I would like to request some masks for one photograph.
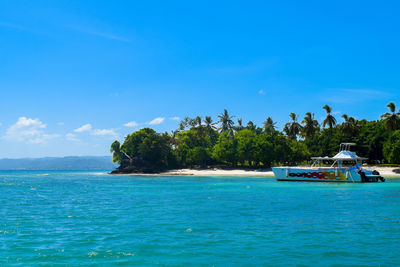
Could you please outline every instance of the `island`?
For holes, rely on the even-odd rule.
[[[391,102],[387,105],[389,112],[382,115],[379,119],[372,121],[364,120],[358,120],[343,113],[340,124],[333,114],[331,106],[325,105],[326,117],[322,122],[316,120],[313,113],[307,112],[300,123],[298,114],[289,113],[290,121],[285,124],[282,131],[278,130],[276,124],[271,117],[267,117],[261,127],[250,121],[244,124],[242,118],[236,118],[230,115],[226,109],[218,116],[218,120],[214,122],[211,116],[198,116],[194,118],[186,117],[179,123],[179,128],[170,133],[159,133],[150,128],[144,128],[127,135],[122,144],[117,140],[112,143],[110,150],[114,162],[119,165],[111,174],[155,174],[159,173],[179,175],[185,175],[217,172],[223,175],[271,176],[270,166],[289,165],[295,166],[308,163],[311,155],[331,155],[335,154],[340,143],[353,142],[357,144],[355,148],[358,153],[364,155],[368,158],[367,164],[378,165],[377,170],[395,175],[399,172],[400,156],[400,112],[396,112],[395,104]]]

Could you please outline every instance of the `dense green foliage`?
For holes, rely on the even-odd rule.
[[[308,161],[311,156],[332,156],[337,153],[340,143],[347,142],[353,142],[357,144],[355,150],[361,155],[369,158],[369,163],[385,163],[400,164],[400,113],[396,113],[394,104],[390,102],[387,106],[391,113],[383,114],[381,120],[374,121],[358,120],[345,114],[342,116],[343,122],[339,124],[332,114],[332,108],[326,104],[323,109],[328,113],[321,125],[309,111],[299,123],[299,116],[294,113],[290,113],[290,121],[285,124],[282,132],[277,130],[272,118],[268,117],[261,128],[250,121],[244,126],[241,117],[234,123],[234,116],[230,116],[226,109],[219,117],[219,121],[215,123],[210,116],[206,116],[204,120],[199,116],[192,118],[186,117],[179,125],[179,129],[170,134],[166,133],[156,133],[153,129],[145,128],[128,135],[122,145],[117,141],[113,142],[110,150],[113,155],[113,161],[120,164],[119,171],[126,172],[155,172],[173,168],[209,167],[213,166],[224,167],[248,167],[257,168],[283,164],[295,165]]]

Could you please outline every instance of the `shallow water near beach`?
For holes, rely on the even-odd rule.
[[[400,266],[400,180],[396,179],[374,184],[343,184],[323,183],[277,182],[272,178],[205,177],[151,177],[111,176],[101,172],[25,171],[0,171],[0,265],[8,264],[26,266],[46,264],[75,265],[97,264],[101,265],[184,266],[192,265],[213,266],[342,266]]]

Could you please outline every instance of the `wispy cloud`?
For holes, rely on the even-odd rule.
[[[265,91],[261,89],[262,90],[260,90],[257,92],[261,95],[265,95]]]
[[[87,31],[85,32],[91,35],[108,39],[124,42],[130,43],[131,41],[128,39],[124,37],[108,33],[104,32],[91,31]]]
[[[171,117],[168,119],[175,121],[179,121],[180,119],[180,117],[176,116],[172,117]]]
[[[81,140],[77,138],[75,134],[69,133],[68,132],[65,136],[68,141],[80,142],[79,141]]]
[[[98,37],[117,41],[130,43],[132,41],[131,40],[123,36],[111,33],[107,31],[89,28],[90,27],[80,26],[73,26],[69,28],[71,29],[85,34],[86,34]]]
[[[133,121],[127,123],[125,123],[124,126],[127,127],[134,128],[132,127],[137,127],[139,124],[137,122]]]
[[[164,122],[165,118],[163,117],[158,117],[154,119],[147,124],[151,125],[158,125]]]
[[[113,138],[117,138],[118,136],[118,135],[114,129],[94,129],[91,133],[92,135],[97,136],[108,136]]]
[[[379,99],[383,99],[391,96],[390,94],[382,90],[368,89],[364,89],[342,88],[331,88],[323,91],[321,95],[321,99],[328,102],[335,103],[345,103],[343,104],[349,103],[369,101]]]
[[[34,119],[24,117],[20,117],[15,124],[9,127],[6,132],[5,136],[2,137],[7,140],[12,141],[22,142],[30,144],[36,144],[45,143],[47,140],[58,137],[60,136],[57,134],[46,134],[44,131],[47,125],[40,121],[38,118]]]
[[[97,136],[106,136],[116,138],[118,137],[118,134],[115,129],[93,129],[92,125],[88,123],[89,124],[85,124],[78,128],[73,131],[76,133],[89,133],[90,135]],[[66,138],[72,141],[76,141],[73,139],[76,139],[76,135],[71,133],[70,133],[66,135]]]
[[[90,131],[92,129],[92,125],[90,124],[87,124],[83,125],[80,127],[74,130],[74,132],[78,133]]]
[[[1,27],[7,28],[14,29],[22,31],[29,31],[28,29],[19,25],[9,23],[0,21],[0,27]]]

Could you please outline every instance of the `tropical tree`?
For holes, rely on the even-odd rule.
[[[201,128],[202,124],[202,117],[200,116],[196,116],[194,120],[195,123],[197,128]]]
[[[213,148],[212,155],[214,159],[221,163],[224,163],[228,164],[232,166],[236,166],[237,158],[237,143],[235,139],[226,131],[221,133],[219,137],[217,142]]]
[[[179,129],[182,131],[186,129],[186,128],[190,126],[191,128],[195,127],[195,120],[190,118],[191,117],[186,116],[180,123],[179,125]]]
[[[343,114],[342,117],[344,120],[344,121],[340,126],[341,131],[345,134],[345,135],[350,136],[354,135],[357,130],[358,126],[358,121],[353,117],[348,116],[347,114]]]
[[[254,131],[258,128],[257,127],[252,121],[249,121],[246,126],[246,129],[250,129],[248,130]]]
[[[206,129],[210,131],[210,130],[214,130],[216,129],[215,126],[215,122],[214,124],[212,119],[211,116],[206,116],[203,122],[204,122],[205,126]]]
[[[322,108],[327,112],[327,115],[323,122],[323,126],[324,128],[327,124],[330,130],[330,133],[332,133],[332,128],[336,126],[336,122],[337,124],[335,117],[331,114],[332,110],[332,107],[328,106],[330,105],[326,105]]]
[[[234,118],[234,116],[230,116],[227,110],[225,109],[224,108],[224,113],[218,116],[220,125],[220,128],[219,128],[221,132],[227,132],[231,134],[234,132],[232,131],[234,123],[232,119]]]
[[[389,163],[399,164],[400,162],[400,130],[395,130],[384,144],[383,148],[383,152],[385,157]]]
[[[255,158],[255,154],[256,134],[254,130],[248,129],[243,129],[243,130],[236,133],[235,135],[235,139],[237,143],[237,157],[239,162],[243,165],[244,165],[246,161],[250,164],[248,165],[253,165],[254,160]]]
[[[131,134],[127,135],[124,142],[120,148],[120,150],[126,157],[130,159],[130,163],[131,167],[144,172],[152,172],[166,169],[173,166],[173,159],[171,141],[171,137],[168,133],[161,134],[156,132],[150,128],[143,128]],[[117,145],[113,148],[116,149]]]
[[[234,127],[235,131],[239,131],[243,129],[244,129],[243,122],[242,118],[238,118],[237,121],[237,126]]]
[[[294,113],[293,112],[289,114],[289,118],[290,117],[292,121],[288,123],[286,123],[284,127],[284,131],[288,137],[294,140],[297,140],[297,136],[298,136],[302,128],[302,126],[297,122],[298,118],[298,116]]]
[[[394,131],[400,128],[400,116],[399,118],[400,112],[396,113],[396,107],[394,103],[392,102],[386,104],[390,111],[390,114],[389,112],[382,115],[381,114],[381,119],[382,119],[386,128],[391,131]]]
[[[275,147],[273,143],[273,136],[272,136],[267,133],[262,133],[258,135],[257,136],[255,142],[255,150],[254,157],[255,157],[257,161],[262,163],[264,167],[270,167],[275,159],[275,150],[274,152]]]
[[[315,135],[316,133],[319,129],[319,125],[318,121],[314,119],[314,113],[307,112],[302,122],[304,125],[301,132],[302,136],[307,139]]]
[[[110,153],[112,153],[112,160],[113,162],[121,164],[121,162],[123,158],[122,153],[120,149],[120,142],[118,141],[114,141],[111,145],[110,149]]]
[[[271,117],[267,117],[265,121],[263,122],[264,130],[266,131],[275,130],[276,126],[276,121],[275,123]]]

